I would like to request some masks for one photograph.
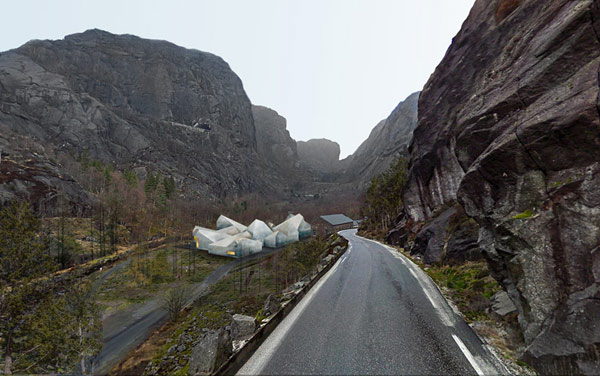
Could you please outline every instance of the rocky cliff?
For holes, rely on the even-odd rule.
[[[325,139],[313,139],[306,141],[297,141],[297,149],[301,165],[316,172],[327,173],[335,172],[339,171],[340,167],[339,154],[340,156],[340,146],[336,142]]]
[[[8,137],[28,139],[39,151],[37,158],[47,167],[37,181],[47,185],[47,199],[65,184],[77,190],[68,177],[61,177],[60,167],[53,159],[54,155],[80,155],[86,151],[92,158],[130,168],[140,167],[173,176],[181,189],[210,195],[223,195],[264,190],[269,190],[269,180],[260,166],[251,104],[238,77],[221,58],[208,53],[183,48],[164,41],[147,40],[129,35],[115,35],[98,30],[91,30],[54,41],[32,41],[19,48],[0,54],[0,132],[4,137],[3,143],[10,144]],[[0,164],[11,163],[18,171],[9,177],[3,176],[2,190],[7,198],[13,191],[7,184],[17,185],[27,194],[34,193],[20,177],[28,174],[28,165],[17,161],[24,158],[22,153],[13,148]]]
[[[410,149],[411,159],[409,181],[403,196],[408,220],[417,222],[432,218],[457,201],[479,225],[479,243],[495,277],[505,288],[518,309],[518,319],[528,346],[524,357],[542,373],[600,374],[600,109],[599,86],[600,42],[600,0],[536,0],[477,0],[446,55],[424,88],[419,100],[419,120]]]
[[[300,166],[297,148],[296,141],[292,139],[286,127],[286,119],[275,111],[269,108],[262,106],[252,105],[252,111],[256,132],[256,137],[258,152],[261,157],[274,164],[279,171],[284,174],[295,174]]]
[[[387,169],[396,157],[401,156],[408,157],[408,146],[412,139],[413,131],[417,124],[417,114],[418,100],[420,92],[412,94],[399,104],[386,119],[378,123],[367,138],[354,153],[343,161],[345,172],[344,180],[357,182],[364,186],[376,175],[381,173]]]

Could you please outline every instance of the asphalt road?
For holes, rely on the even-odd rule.
[[[94,374],[106,374],[132,350],[149,338],[153,331],[160,327],[167,317],[167,312],[162,306],[162,300],[158,297],[140,304],[135,304],[124,310],[106,318],[103,323],[103,347],[92,362]],[[246,263],[252,260],[263,257],[279,249],[264,248],[262,252],[248,256],[243,259],[235,259],[212,272],[200,283],[190,286],[191,291],[189,303],[209,292],[209,288],[229,273],[229,271],[241,263]],[[111,274],[127,265],[129,260],[121,263],[108,270],[96,281],[94,288],[98,289],[107,278]]]
[[[443,374],[462,375],[493,375],[508,373],[485,347],[464,321],[452,311],[433,282],[415,265],[395,250],[355,235],[356,230],[346,230],[339,233],[350,241],[350,247],[329,272],[318,282],[257,350],[237,374],[376,374],[439,375]]]

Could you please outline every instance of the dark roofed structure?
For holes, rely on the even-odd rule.
[[[354,223],[353,219],[348,217],[343,214],[334,214],[330,215],[324,215],[319,217],[325,222],[324,226],[323,226],[325,234],[342,230],[352,228]]]
[[[331,214],[333,215],[328,215],[320,216],[320,218],[332,225],[334,226],[343,224],[352,223],[353,221],[352,219],[342,214]]]

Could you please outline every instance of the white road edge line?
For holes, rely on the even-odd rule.
[[[373,240],[360,237],[361,238],[380,245],[396,255],[400,256],[402,262],[406,267],[414,278],[419,282],[426,296],[431,303],[437,313],[443,324],[447,326],[454,326],[454,320],[453,313],[448,312],[445,308],[440,307],[433,295],[440,296],[445,301],[439,290],[435,284],[421,268],[405,256],[393,248],[379,242]],[[454,340],[478,375],[482,376],[485,375],[480,365],[462,341],[456,334],[451,334]]]
[[[445,309],[445,300],[442,302],[443,297],[434,283],[427,275],[424,271],[405,256],[393,248],[379,242],[370,239],[362,238],[368,241],[378,244],[386,249],[396,258],[401,260],[401,261],[420,285],[427,299],[429,300],[443,325],[450,327],[455,326],[455,319],[452,313]],[[436,298],[439,294],[439,304]]]
[[[338,267],[341,263],[341,257],[333,267],[329,270],[294,308],[273,331],[252,356],[237,373],[237,375],[261,375],[262,371],[281,343],[286,336],[288,332],[323,285],[335,272]]]
[[[485,375],[483,371],[481,369],[471,353],[458,336],[454,334],[452,334],[452,336],[454,340],[469,362],[479,376],[483,376]]]

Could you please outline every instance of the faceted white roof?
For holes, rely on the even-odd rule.
[[[263,240],[271,234],[272,234],[272,231],[263,221],[256,219],[247,227],[247,231],[251,233],[252,234],[252,238],[256,240]]]
[[[242,232],[246,230],[246,226],[227,217],[221,214],[217,220],[217,229],[219,230],[232,226],[236,228],[240,232]]]

